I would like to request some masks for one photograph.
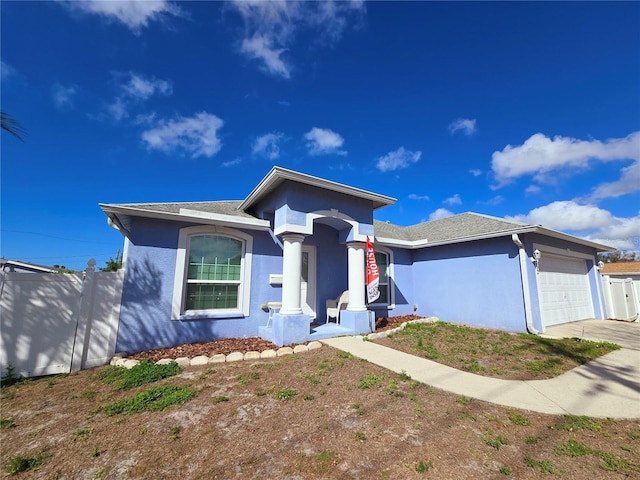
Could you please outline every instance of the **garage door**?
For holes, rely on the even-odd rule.
[[[544,253],[539,263],[538,285],[541,313],[543,325],[547,326],[587,319],[594,318],[594,310],[587,270],[586,260],[552,255]]]

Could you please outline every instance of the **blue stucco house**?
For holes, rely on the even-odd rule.
[[[260,336],[281,346],[346,334],[369,333],[375,326],[375,318],[411,314],[434,316],[447,321],[517,332],[541,333],[550,325],[590,318],[605,319],[596,254],[611,248],[546,228],[473,213],[467,213],[407,227],[374,221],[374,211],[396,202],[392,198],[275,166],[244,200],[178,203],[100,204],[111,225],[123,234],[125,279],[116,351],[135,352],[187,343],[234,337]],[[365,244],[367,236],[373,241],[380,272],[380,296],[373,305],[365,302]],[[327,299],[334,299],[347,290],[349,301],[336,322],[326,323]]]

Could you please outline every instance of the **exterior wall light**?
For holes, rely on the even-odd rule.
[[[537,272],[539,268],[539,262],[541,258],[541,254],[540,250],[536,249],[533,253],[533,257],[530,258],[530,259],[534,264]]]

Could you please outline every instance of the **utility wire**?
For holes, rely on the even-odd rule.
[[[63,240],[84,243],[111,245],[114,243],[112,242],[98,242],[94,241],[82,240],[68,238],[52,235],[42,233],[26,231],[18,230],[2,229],[1,231],[2,233],[6,232],[11,233],[18,233],[34,235]]]

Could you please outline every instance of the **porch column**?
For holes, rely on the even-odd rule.
[[[347,242],[348,252],[348,274],[349,302],[347,307],[347,311],[358,312],[362,312],[367,310],[365,303],[365,244],[361,242]]]
[[[304,235],[298,234],[282,234],[283,244],[283,272],[282,295],[282,306],[279,313],[282,315],[298,315],[303,313],[301,306],[301,275],[302,253],[302,243],[304,239]]]

